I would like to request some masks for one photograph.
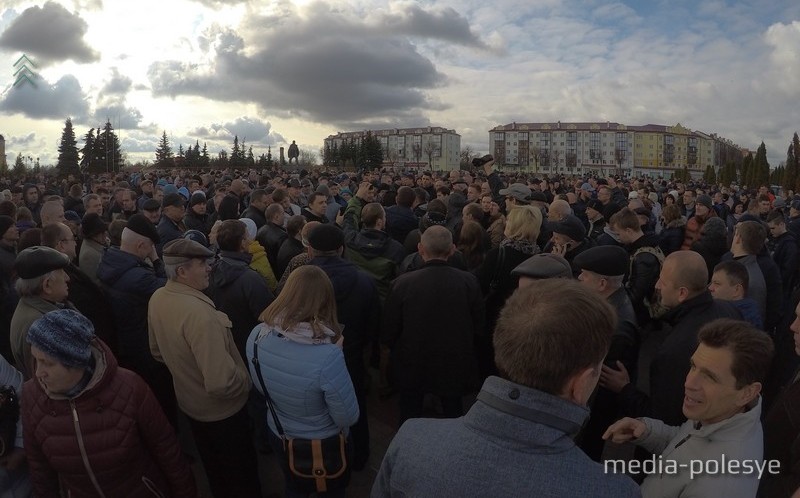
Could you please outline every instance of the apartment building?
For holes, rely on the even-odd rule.
[[[454,130],[441,127],[425,127],[417,128],[370,130],[380,143],[383,150],[384,165],[402,168],[410,168],[429,169],[439,171],[459,170],[461,138]],[[326,138],[324,144],[326,148],[340,148],[351,141],[357,144],[368,134],[368,130],[349,132],[339,132]]]
[[[514,123],[498,126],[489,131],[490,150],[501,165],[526,171],[556,174],[612,174],[668,176],[687,166],[693,176],[700,176],[709,165],[718,170],[739,149],[735,144],[714,134],[693,131],[679,124],[672,126],[651,124],[640,126],[632,126],[613,122],[559,123]]]

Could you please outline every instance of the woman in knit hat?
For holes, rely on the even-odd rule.
[[[143,380],[131,371],[118,367],[117,360],[104,343],[96,337],[91,322],[77,311],[64,309],[48,312],[32,324],[26,337],[36,364],[34,377],[25,383],[21,413],[25,448],[35,496],[51,496],[150,497],[154,496],[195,497],[197,493],[192,473],[182,454],[176,436],[152,393]]]

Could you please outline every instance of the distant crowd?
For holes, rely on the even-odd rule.
[[[489,155],[466,170],[440,172],[379,169],[372,171],[141,171],[79,177],[0,178],[0,385],[12,386],[21,403],[14,444],[0,450],[0,496],[198,496],[190,460],[175,433],[187,427],[214,497],[256,497],[283,490],[286,496],[307,496],[312,481],[319,496],[344,496],[351,474],[371,466],[367,396],[394,403],[398,430],[383,460],[372,454],[377,474],[371,496],[672,496],[789,497],[800,490],[800,319],[800,196],[791,191],[646,178],[556,177],[498,171]],[[302,477],[292,464],[289,440],[327,441],[340,435],[346,473]],[[686,471],[610,472],[604,464],[622,443],[635,445],[628,459],[670,461]],[[691,462],[776,462],[772,471],[688,473]],[[257,453],[274,454],[284,474],[283,483],[261,482]]]

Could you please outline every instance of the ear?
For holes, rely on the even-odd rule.
[[[737,395],[737,400],[736,404],[740,407],[744,407],[750,403],[759,395],[762,390],[762,384],[759,382],[755,382],[742,388]]]
[[[567,382],[561,397],[573,402],[582,406],[586,405],[599,380],[600,372],[600,365],[589,367],[572,376]]]
[[[424,254],[424,247],[422,243],[420,241],[417,245],[417,251],[422,257]]]

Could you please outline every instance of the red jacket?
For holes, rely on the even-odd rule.
[[[696,215],[692,217],[687,221],[685,231],[683,244],[680,249],[683,250],[690,250],[693,243],[700,239],[703,226],[707,220],[713,217],[718,217],[713,209],[709,209],[709,214],[704,217],[699,217]]]
[[[192,473],[184,457],[174,432],[150,389],[140,377],[131,371],[118,367],[117,360],[101,340],[93,342],[93,353],[96,363],[94,375],[85,389],[72,399],[46,393],[36,377],[26,382],[23,389],[21,412],[23,423],[24,444],[35,494],[38,498],[79,497],[124,497],[128,498],[179,497],[197,497],[197,492]]]

